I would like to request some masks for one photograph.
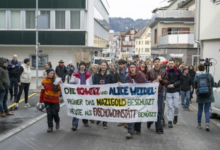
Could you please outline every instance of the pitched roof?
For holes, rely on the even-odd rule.
[[[127,33],[126,31],[122,31],[121,30],[120,35],[123,35]]]
[[[140,38],[143,34],[148,26],[145,27],[139,30],[137,34],[135,34],[134,38]]]

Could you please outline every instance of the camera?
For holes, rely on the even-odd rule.
[[[200,59],[200,61],[204,62],[202,61],[206,61],[204,63],[205,68],[206,66],[206,71],[209,72],[209,67],[213,65],[212,62],[209,61],[213,58],[207,58],[205,59]]]

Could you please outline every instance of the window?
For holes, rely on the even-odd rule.
[[[142,44],[143,46],[143,42],[142,40]]]
[[[143,49],[142,47],[142,51],[143,53]]]
[[[56,22],[55,26],[57,26],[54,28],[59,29],[65,29],[65,11],[56,11]]]
[[[38,67],[43,69],[44,67],[45,69],[45,65],[48,61],[48,55],[41,55],[39,56],[38,57]],[[31,55],[31,68],[36,68],[36,55]]]
[[[6,12],[4,11],[0,11],[0,21],[1,19],[0,24],[0,29],[5,29],[6,27]]]
[[[141,45],[141,41],[139,41],[139,45]]]
[[[35,11],[26,11],[26,29],[35,29]]]
[[[138,45],[138,41],[136,41],[137,46]]]
[[[157,29],[155,29],[154,36],[154,44],[157,44]]]
[[[149,48],[145,48],[145,52],[149,52]]]
[[[145,45],[149,45],[149,41],[145,41]]]
[[[80,11],[71,11],[70,17],[71,23],[71,29],[80,29]]]
[[[41,15],[49,16],[48,17],[48,29],[50,29],[50,11],[41,11]]]
[[[20,11],[11,11],[11,29],[20,29],[21,27],[21,20]]]
[[[135,50],[138,51],[138,48]]]

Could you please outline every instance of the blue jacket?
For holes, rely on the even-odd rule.
[[[110,84],[115,83],[114,77],[108,70],[105,77],[105,84]],[[100,75],[101,74],[97,73],[93,76],[93,84],[101,84],[99,83],[100,81]]]
[[[8,67],[7,68],[9,73],[9,77],[16,77],[18,74],[20,66],[21,66],[20,62],[16,61],[15,63],[14,60],[12,60],[8,62]],[[13,65],[15,65],[15,68],[12,68]]]

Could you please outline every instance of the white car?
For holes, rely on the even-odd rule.
[[[213,118],[218,116],[216,115],[220,115],[220,88],[213,88],[213,92],[215,100],[215,102],[211,104],[210,113],[210,117]]]

